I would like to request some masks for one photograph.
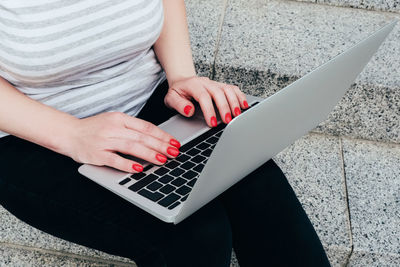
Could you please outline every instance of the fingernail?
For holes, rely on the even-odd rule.
[[[229,123],[232,119],[231,114],[230,113],[226,113],[225,118],[226,123]]]
[[[142,172],[143,170],[143,166],[139,164],[134,163],[132,166],[133,169],[138,172]]]
[[[184,112],[186,115],[189,115],[190,111],[192,108],[192,106],[188,105],[186,107],[185,105]]]
[[[175,157],[179,154],[179,150],[175,147],[168,147],[167,152],[168,154],[174,157]]]
[[[180,148],[181,146],[180,142],[179,141],[175,139],[171,139],[169,143],[173,146],[177,148]]]
[[[211,121],[211,126],[214,127],[218,126],[217,125],[217,120],[215,116],[212,116],[211,119],[210,123]]]
[[[161,154],[156,154],[156,159],[162,163],[165,163],[167,160],[166,156],[165,156]]]
[[[240,108],[238,107],[237,106],[234,110],[235,116],[237,116],[241,114]]]
[[[249,106],[247,101],[245,101],[247,100],[243,101],[243,104],[245,108],[248,108]]]

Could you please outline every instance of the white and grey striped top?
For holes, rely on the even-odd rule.
[[[165,80],[165,74],[156,58],[152,47],[161,32],[163,21],[163,11],[162,0],[0,0],[0,75],[19,90],[31,98],[80,118],[91,116],[102,112],[113,111],[120,111],[133,116],[138,113],[159,83]],[[5,133],[0,132],[0,137],[5,137]]]

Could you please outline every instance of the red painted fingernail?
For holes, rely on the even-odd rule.
[[[181,146],[180,142],[179,141],[175,139],[171,139],[169,143],[173,146],[177,148],[180,148]]]
[[[241,114],[240,108],[238,107],[237,106],[234,110],[235,116],[237,116]]]
[[[143,166],[139,164],[134,163],[132,166],[133,169],[138,172],[142,172],[143,170]]]
[[[156,154],[156,159],[162,163],[165,163],[167,161],[167,157],[161,154]]]
[[[245,101],[247,100],[243,101],[243,104],[245,108],[248,108],[249,106],[247,101]]]
[[[189,115],[190,111],[192,108],[192,106],[188,105],[186,107],[185,105],[184,112],[186,115]]]
[[[211,126],[214,127],[218,126],[217,125],[217,120],[215,116],[212,116],[211,119],[210,123],[211,121]]]
[[[175,157],[179,154],[179,150],[175,147],[168,147],[167,152],[168,154],[174,157]]]
[[[231,113],[226,113],[225,118],[226,123],[228,123],[232,120]]]

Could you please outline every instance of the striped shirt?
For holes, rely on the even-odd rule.
[[[165,80],[165,74],[156,58],[152,47],[161,32],[163,21],[163,11],[162,0],[1,0],[0,5],[0,75],[28,97],[77,117],[82,118],[109,111],[119,111],[134,116],[138,113],[159,83]],[[5,133],[0,132],[0,137],[5,137]]]

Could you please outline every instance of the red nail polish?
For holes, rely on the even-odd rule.
[[[230,113],[226,113],[225,118],[226,123],[229,123],[232,119],[231,114]]]
[[[243,104],[246,109],[249,107],[248,103],[245,99],[245,101],[243,101]]]
[[[215,116],[213,116],[212,115],[211,120],[210,122],[212,127],[216,127],[217,125],[217,120]]]
[[[171,139],[169,143],[173,146],[177,148],[180,148],[181,146],[180,142],[179,141],[175,139]]]
[[[175,157],[179,154],[179,150],[175,147],[168,147],[167,152],[168,154],[174,157]]]
[[[139,164],[134,163],[132,166],[133,169],[138,172],[142,172],[143,170],[143,166]]]
[[[235,116],[237,116],[241,114],[240,108],[238,107],[237,106],[234,110]]]
[[[156,154],[156,158],[159,162],[164,163],[168,160],[167,159],[166,156],[165,156],[161,154]]]
[[[190,105],[187,105],[186,107],[185,105],[184,112],[186,115],[190,115],[189,114],[192,108]]]

